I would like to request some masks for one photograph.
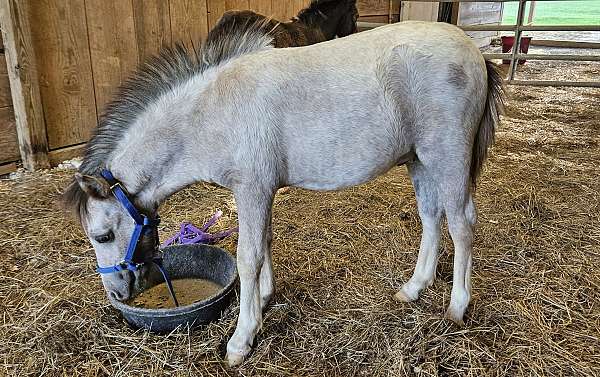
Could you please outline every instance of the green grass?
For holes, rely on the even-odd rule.
[[[534,21],[534,25],[600,25],[600,0],[582,0],[578,1],[562,1],[540,2],[536,2]],[[503,24],[515,24],[518,6],[516,2],[504,3]],[[527,7],[525,15],[525,23],[527,20],[529,6]]]

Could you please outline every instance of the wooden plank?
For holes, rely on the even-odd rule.
[[[11,95],[9,78],[4,54],[0,54],[0,107],[12,106],[12,100]]]
[[[66,160],[73,159],[71,158],[79,157],[83,156],[85,149],[86,144],[81,144],[72,146],[52,151],[49,152],[49,158],[51,166],[56,166]]]
[[[11,163],[0,165],[0,176],[9,174],[17,170],[17,166],[15,162]]]
[[[167,1],[163,0],[133,0],[133,9],[135,28],[139,57],[142,60],[159,52],[163,46],[170,45],[171,41],[171,30],[169,14],[169,5]]]
[[[360,16],[358,20],[360,22],[381,23],[389,23],[390,19],[389,20],[389,15],[376,15],[374,16]],[[392,17],[392,22],[398,22],[399,20],[399,14],[393,14]],[[359,27],[359,31],[362,31],[367,29],[360,29]]]
[[[0,109],[0,163],[15,161],[20,158],[17,133],[13,109],[12,107],[4,107]]]
[[[227,11],[226,4],[226,0],[207,0],[208,18],[208,26],[209,30],[213,28],[222,15]]]
[[[285,20],[289,18],[288,15],[288,6],[285,1],[276,0],[272,0],[272,16],[277,19],[280,20]]]
[[[268,17],[272,15],[272,4],[271,0],[249,0],[248,3],[249,9],[250,9],[260,14],[264,15]]]
[[[7,66],[6,57],[4,53],[0,53],[0,74],[8,74],[8,71]]]
[[[16,129],[20,154],[25,168],[29,170],[48,167],[48,143],[36,67],[36,58],[31,37],[31,30],[29,18],[29,3],[25,1],[13,0],[0,0],[0,23],[2,27],[2,36],[4,43],[13,104],[16,121]]]
[[[170,14],[171,38],[173,43],[180,41],[190,48],[197,50],[208,33],[207,2],[194,0],[170,0]]]
[[[136,67],[139,61],[135,31],[132,3],[119,0],[106,0],[102,1],[85,1],[88,24],[90,51],[97,113],[101,113],[105,105],[112,97],[117,87],[121,85]]]
[[[437,21],[438,16],[439,2],[429,2],[425,3],[408,1],[402,1],[402,4],[400,14],[400,21],[410,20],[433,21]]]
[[[288,0],[284,1],[280,0],[208,0],[209,24],[209,28],[213,28],[224,12],[231,10],[240,10],[249,9],[268,17],[272,17],[281,21],[286,21],[297,15],[298,12],[310,4],[310,0]]]
[[[359,15],[362,16],[389,15],[390,11],[390,0],[357,0],[357,7],[359,11]],[[392,0],[392,14],[398,13],[400,5],[400,0]]]
[[[50,149],[81,143],[89,138],[96,123],[96,109],[90,53],[85,13],[84,0],[28,0],[32,5],[30,9],[31,30],[33,42],[36,53],[44,115],[47,123],[48,142]]]
[[[460,12],[460,8],[461,3],[453,3],[452,6],[452,10],[451,23],[455,25],[457,25]],[[502,19],[502,15],[500,15],[501,20]]]

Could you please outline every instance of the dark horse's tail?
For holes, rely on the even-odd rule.
[[[505,94],[502,75],[497,65],[491,62],[486,60],[487,76],[487,97],[483,116],[480,122],[475,138],[473,146],[470,173],[471,181],[474,187],[485,160],[487,156],[488,148],[493,144],[494,140],[495,131],[499,123],[499,116],[503,113],[505,100]]]

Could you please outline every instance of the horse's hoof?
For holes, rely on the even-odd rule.
[[[445,318],[450,320],[460,327],[464,327],[465,325],[462,314],[459,314],[454,312],[450,309],[448,309],[445,314]]]
[[[238,353],[227,352],[227,362],[230,367],[235,367],[241,365],[244,360],[245,356],[245,355]]]
[[[393,296],[393,298],[395,301],[402,302],[406,303],[411,302],[416,300],[416,298],[413,298],[409,296],[401,289]]]

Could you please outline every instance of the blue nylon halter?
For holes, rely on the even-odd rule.
[[[110,184],[111,191],[116,198],[127,211],[135,222],[135,227],[130,240],[124,259],[119,263],[115,265],[107,267],[97,267],[96,271],[101,274],[113,273],[125,270],[136,271],[145,263],[135,263],[133,260],[135,250],[142,234],[149,234],[159,225],[160,219],[158,216],[154,219],[150,219],[145,215],[140,213],[130,200],[128,195],[123,188],[119,181],[117,181],[109,170],[103,169],[101,172],[102,177]]]
[[[96,272],[103,274],[114,273],[125,270],[136,271],[147,262],[135,263],[133,259],[136,247],[142,234],[149,234],[155,230],[160,222],[160,217],[157,215],[153,220],[139,212],[118,180],[117,181],[109,170],[103,169],[101,172],[102,177],[109,183],[111,191],[115,197],[128,212],[135,222],[135,227],[128,245],[125,257],[121,262],[115,265],[107,267],[103,267],[97,266]],[[175,306],[180,307],[174,291],[171,280],[168,275],[162,264],[162,258],[152,258],[152,262],[156,265],[163,277]]]

